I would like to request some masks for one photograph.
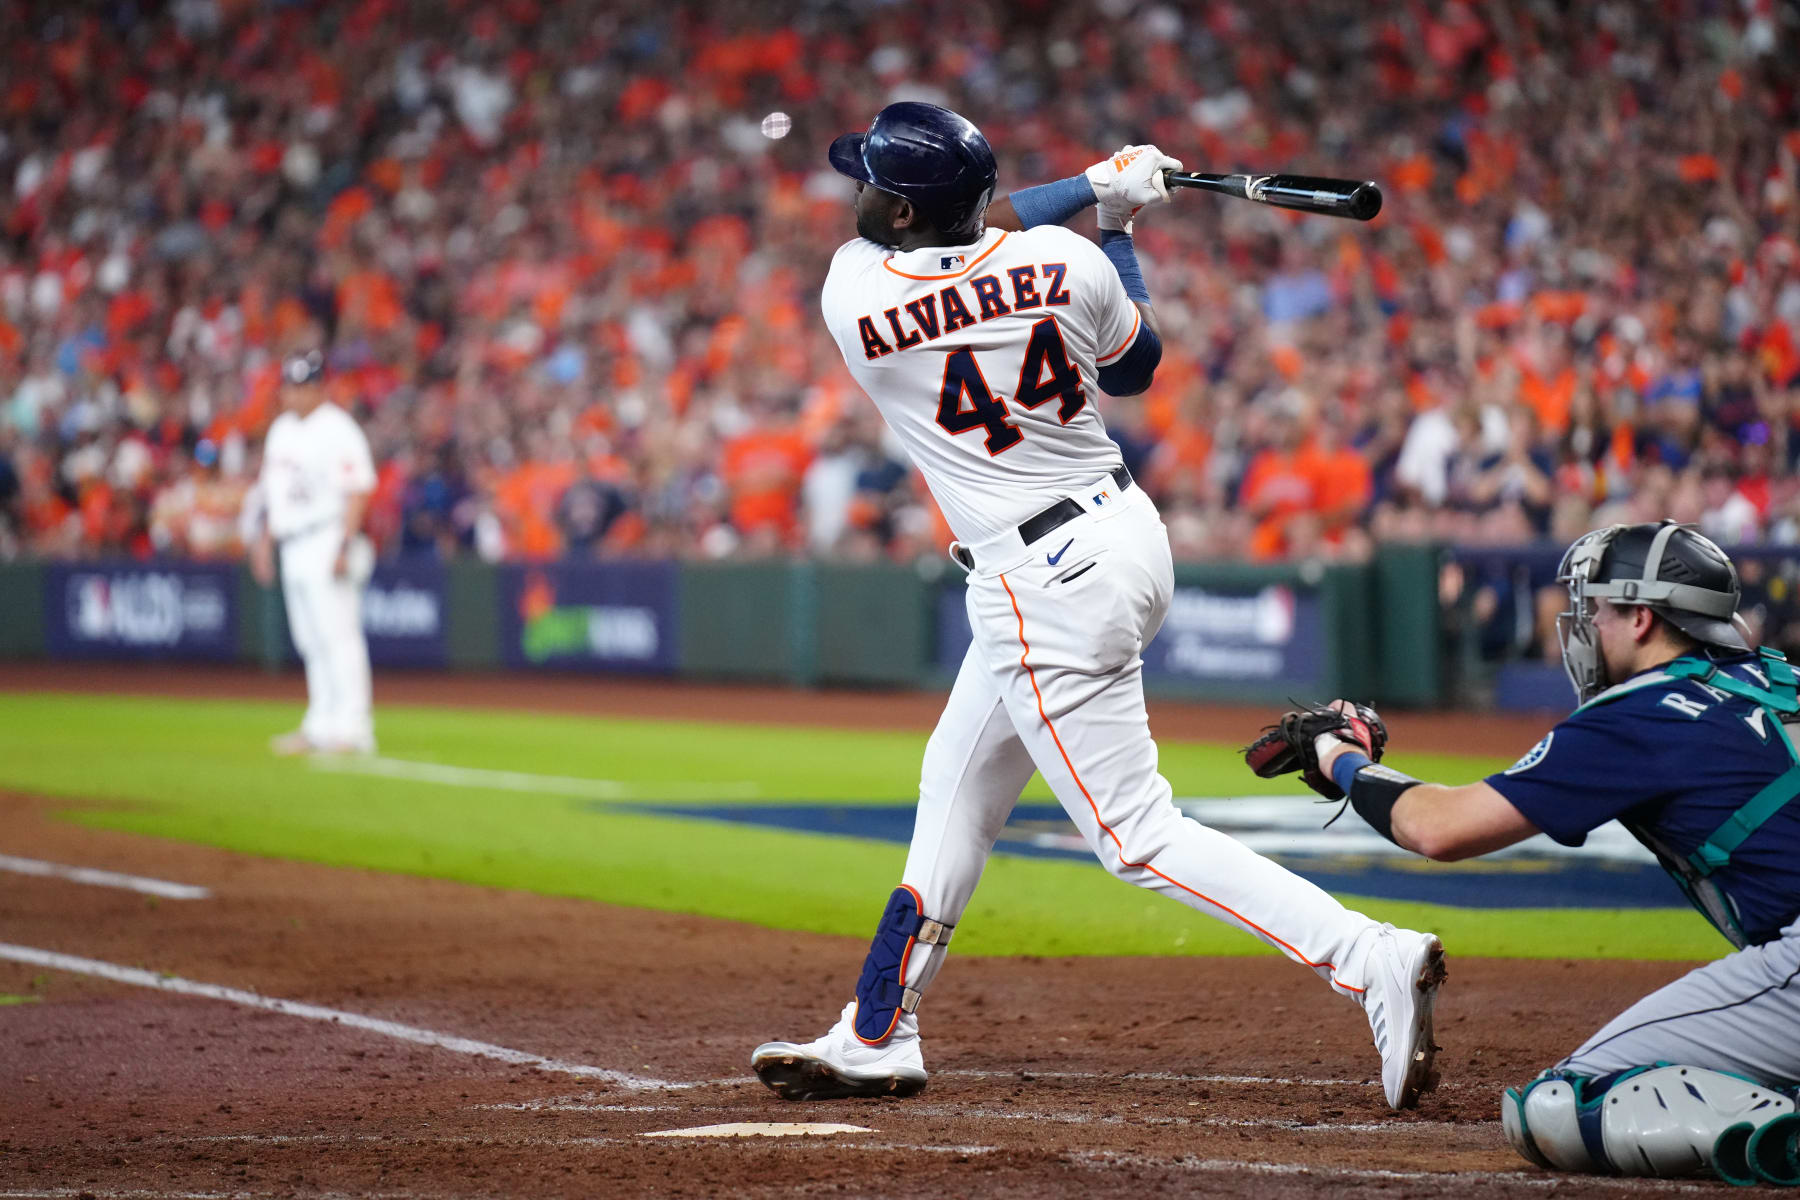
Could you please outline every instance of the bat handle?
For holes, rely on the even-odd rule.
[[[1188,172],[1165,170],[1163,174],[1168,185],[1203,189],[1233,196],[1242,199],[1253,199],[1248,185],[1254,177],[1246,174],[1228,175],[1204,175]]]

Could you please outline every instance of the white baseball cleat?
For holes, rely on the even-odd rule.
[[[1437,935],[1397,929],[1384,925],[1371,952],[1363,1006],[1382,1059],[1382,1080],[1387,1103],[1395,1110],[1415,1107],[1421,1094],[1437,1087],[1432,1017],[1436,994],[1446,977],[1443,946]]]
[[[313,745],[310,752],[315,756],[339,756],[374,755],[376,748],[373,739],[330,740]]]
[[[273,737],[270,741],[270,750],[274,755],[286,757],[311,753],[317,749],[315,743],[303,732],[296,730]]]
[[[906,1097],[923,1091],[928,1077],[922,1063],[921,1041],[916,1032],[896,1033],[878,1046],[865,1045],[853,1032],[855,1001],[848,1002],[838,1022],[820,1039],[803,1045],[784,1042],[765,1043],[753,1052],[752,1067],[762,1082],[784,1100],[800,1101],[889,1096]]]

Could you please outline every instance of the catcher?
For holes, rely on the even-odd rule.
[[[1460,787],[1423,782],[1376,763],[1388,735],[1374,711],[1347,703],[1287,715],[1245,754],[1261,776],[1297,770],[1316,791],[1347,803],[1382,836],[1427,858],[1452,861],[1485,854],[1542,832],[1570,846],[1609,820],[1618,820],[1657,857],[1686,897],[1736,949],[1633,1004],[1536,1080],[1503,1094],[1503,1127],[1513,1148],[1543,1168],[1634,1175],[1676,1175],[1708,1169],[1732,1183],[1800,1185],[1800,1114],[1800,805],[1800,761],[1786,723],[1797,720],[1796,673],[1780,652],[1749,647],[1736,613],[1741,591],[1735,566],[1719,547],[1687,526],[1667,522],[1597,529],[1572,543],[1558,571],[1571,601],[1557,623],[1564,665],[1582,703],[1505,772]]]

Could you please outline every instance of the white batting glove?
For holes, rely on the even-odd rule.
[[[1169,195],[1163,172],[1182,169],[1181,161],[1164,154],[1154,145],[1124,146],[1107,159],[1088,168],[1085,173],[1095,193],[1099,208],[1099,229],[1130,232],[1132,219],[1145,206],[1167,200]]]

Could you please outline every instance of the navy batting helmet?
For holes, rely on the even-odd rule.
[[[978,225],[991,199],[997,178],[996,160],[985,137],[973,123],[956,113],[936,105],[907,101],[888,105],[876,116],[867,133],[848,133],[834,140],[828,152],[829,161],[838,172],[907,200],[943,232],[960,233]]]

